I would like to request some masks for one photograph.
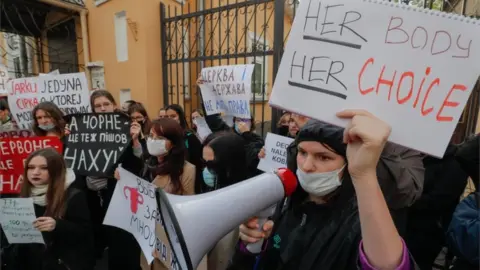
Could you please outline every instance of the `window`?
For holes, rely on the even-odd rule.
[[[114,22],[115,28],[116,49],[117,61],[119,62],[123,62],[128,61],[128,46],[127,27],[127,23],[126,12],[122,11],[115,14]]]
[[[14,67],[15,77],[18,78],[22,77],[21,70],[20,62],[20,58],[18,57],[14,57],[16,58],[13,58]]]
[[[249,57],[248,64],[254,64],[254,70],[252,76],[252,91],[251,100],[258,101],[266,101],[267,96],[268,82],[267,78],[268,74],[268,65],[266,56],[258,55],[254,57]],[[249,41],[251,50],[260,54],[264,51],[267,44],[264,43],[263,37],[257,36],[252,32],[249,32]]]

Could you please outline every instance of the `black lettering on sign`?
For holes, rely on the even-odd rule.
[[[111,177],[114,169],[118,163],[121,156],[129,145],[131,140],[130,133],[130,120],[128,116],[123,114],[116,113],[94,114],[90,113],[88,114],[76,114],[70,115],[69,128],[71,133],[68,135],[64,153],[64,157],[68,167],[72,169],[77,173],[81,175]]]

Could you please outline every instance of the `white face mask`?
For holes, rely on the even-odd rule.
[[[162,139],[157,139],[157,140],[150,138],[148,138],[147,141],[147,149],[149,154],[153,156],[161,156],[167,153],[168,151],[166,148],[166,140]]]
[[[303,189],[308,193],[314,196],[320,197],[328,194],[338,188],[341,184],[339,176],[339,173],[344,169],[345,165],[343,167],[337,170],[329,172],[321,173],[306,173],[299,168],[297,169],[296,174],[299,182]]]

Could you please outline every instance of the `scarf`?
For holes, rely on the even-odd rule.
[[[33,186],[31,189],[31,197],[33,198],[34,204],[36,204],[40,206],[45,206],[46,204],[46,195],[48,188],[48,184],[43,185]],[[67,171],[65,183],[65,191],[75,180],[75,174],[72,169],[67,169]]]

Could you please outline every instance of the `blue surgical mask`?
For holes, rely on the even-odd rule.
[[[44,131],[52,131],[55,127],[56,126],[52,123],[49,124],[44,125],[40,125],[39,123],[38,127]]]
[[[203,178],[204,182],[208,187],[212,187],[212,189],[215,185],[216,180],[216,176],[207,169],[209,168],[205,168],[203,171]]]

